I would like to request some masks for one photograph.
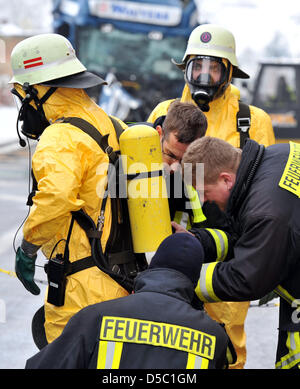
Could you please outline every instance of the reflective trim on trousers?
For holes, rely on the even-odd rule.
[[[282,357],[280,361],[276,363],[276,369],[289,369],[300,363],[300,341],[299,332],[288,332],[287,340],[286,342],[286,346],[290,352],[283,357]]]

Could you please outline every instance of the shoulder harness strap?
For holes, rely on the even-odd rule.
[[[109,158],[112,163],[115,163],[118,157],[117,154],[108,143],[108,140],[109,134],[103,135],[91,124],[85,120],[81,118],[73,117],[68,117],[70,118],[65,118],[63,119],[63,123],[69,123],[79,128],[83,131],[89,135],[96,141],[103,151],[107,154]],[[117,121],[114,119],[113,125]],[[120,124],[118,122],[118,126],[122,128]]]
[[[28,206],[32,206],[33,204],[33,197],[34,197],[37,190],[38,189],[37,182],[33,173],[33,170],[31,169],[32,187],[31,191],[28,196],[26,204]]]
[[[249,133],[250,128],[251,124],[251,117],[249,105],[246,104],[240,101],[239,102],[239,110],[236,117],[237,119],[237,130],[240,134],[240,146],[241,150],[243,148],[246,141],[246,139],[250,138]]]
[[[107,155],[112,163],[115,163],[118,157],[116,152],[109,146],[108,141],[109,134],[102,136],[100,132],[92,125],[84,119],[75,117],[70,117],[68,118],[64,118],[60,120],[64,123],[69,123],[79,128],[85,132],[93,138]],[[28,196],[26,205],[31,206],[33,205],[33,198],[37,190],[37,182],[35,178],[32,169],[31,174],[33,182],[32,183],[32,188],[30,193]],[[120,136],[123,131],[121,124],[113,117],[109,116],[110,120],[111,120],[115,130],[118,141]]]
[[[162,126],[164,121],[166,117],[166,115],[161,115],[163,116],[158,117],[153,124],[153,126],[155,129],[157,125],[158,125]]]
[[[123,128],[117,119],[112,116],[109,116],[110,119],[114,127],[116,133],[117,139],[119,142],[119,138],[122,133],[124,130]]]

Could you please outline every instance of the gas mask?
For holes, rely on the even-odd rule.
[[[202,111],[206,112],[209,111],[209,103],[222,95],[229,84],[231,78],[230,75],[232,67],[228,61],[218,57],[202,56],[197,56],[188,60],[185,71],[185,77],[190,89],[191,95],[193,99]],[[226,67],[226,62],[228,66]]]
[[[51,87],[42,98],[38,98],[38,93],[37,89],[25,82],[22,87],[23,91],[26,93],[25,97],[22,97],[16,88],[11,89],[11,92],[13,95],[19,112],[18,115],[16,127],[20,146],[25,147],[26,143],[24,139],[21,138],[19,131],[19,122],[22,121],[21,132],[27,137],[31,139],[38,140],[41,135],[46,127],[50,124],[46,118],[43,108],[43,105],[50,96],[54,93],[57,88],[55,87]],[[30,104],[33,100],[35,104],[36,110],[32,104]]]

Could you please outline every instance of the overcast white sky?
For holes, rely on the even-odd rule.
[[[252,62],[264,56],[263,49],[272,41],[276,34],[280,34],[280,44],[285,46],[293,57],[300,57],[300,0],[199,0],[200,7],[200,11],[202,15],[201,22],[209,21],[211,23],[217,23],[231,30],[236,39],[237,55],[244,69],[248,71],[247,61],[251,65]],[[247,58],[245,54],[251,49],[254,58]]]

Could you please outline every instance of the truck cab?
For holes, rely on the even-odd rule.
[[[259,70],[255,81],[252,93],[251,104],[261,108],[269,114],[271,118],[277,143],[285,143],[291,141],[295,141],[300,142],[300,108],[299,104],[300,88],[300,59],[285,58],[277,58],[264,60],[260,62]]]
[[[87,91],[106,112],[127,121],[145,121],[152,110],[161,101],[177,97],[181,94],[184,83],[182,72],[171,62],[171,57],[177,61],[182,59],[190,33],[197,24],[198,12],[194,0],[133,0],[128,1],[110,0],[56,0],[53,12],[54,18],[54,32],[64,35],[71,41],[81,62],[91,71],[107,79],[108,87],[95,88]]]

